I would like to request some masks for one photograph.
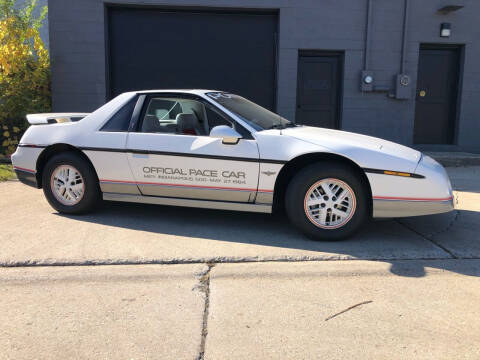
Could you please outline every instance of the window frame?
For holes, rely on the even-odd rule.
[[[233,124],[233,128],[242,135],[242,139],[249,140],[254,140],[254,138],[249,130],[229,115],[207,100],[200,96],[194,94],[174,93],[164,92],[166,93],[140,93],[135,107],[133,112],[129,130],[128,132],[145,133],[141,131],[142,124],[151,99],[161,97],[168,98],[170,97],[188,100],[194,100],[199,102],[206,107],[220,115]],[[168,133],[148,133],[151,134],[170,135],[177,136],[182,134]],[[198,136],[204,136],[208,138],[209,134],[204,135],[195,135]]]
[[[98,131],[103,132],[112,132],[117,133],[130,132],[130,129],[133,115],[135,114],[135,110],[138,104],[139,100],[139,95],[137,94],[130,99],[116,110],[98,129]],[[126,106],[130,104],[131,102],[134,103],[133,109],[128,125],[125,130],[118,130],[106,129],[106,126],[116,117],[119,112],[123,110]]]

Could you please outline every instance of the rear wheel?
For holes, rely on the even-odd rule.
[[[44,193],[48,201],[53,208],[61,213],[74,214],[84,213],[92,210],[97,203],[100,196],[100,192],[97,178],[95,173],[90,164],[73,152],[67,152],[54,156],[47,162],[42,175],[42,183]]]
[[[358,175],[347,166],[331,162],[323,162],[308,166],[300,171],[292,180],[288,186],[286,194],[286,212],[292,223],[301,231],[309,237],[315,240],[323,240],[334,241],[350,236],[369,220],[368,211],[368,194],[362,181]]]

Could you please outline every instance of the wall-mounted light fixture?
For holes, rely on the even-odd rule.
[[[451,33],[451,24],[449,23],[442,23],[440,29],[440,36],[446,38],[450,37]]]

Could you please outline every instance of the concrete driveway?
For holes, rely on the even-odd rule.
[[[359,259],[388,260],[401,259],[436,259],[457,257],[480,258],[480,167],[467,168],[451,168],[450,172],[453,182],[458,188],[456,194],[458,211],[447,214],[398,220],[376,221],[366,226],[360,234],[348,240],[334,243],[312,241],[297,232],[283,216],[121,203],[105,203],[95,214],[79,216],[67,216],[56,213],[48,204],[42,192],[13,181],[0,183],[0,208],[2,212],[0,219],[0,266],[66,264],[120,264],[233,262],[279,260],[314,260]]]
[[[14,181],[0,184],[0,320],[4,325],[0,331],[0,358],[170,358],[175,359],[274,358],[422,358],[427,359],[480,358],[480,167],[448,169],[456,191],[457,211],[442,215],[373,222],[354,238],[337,243],[313,242],[297,233],[284,217],[254,214],[116,203],[105,204],[96,214],[75,217],[59,215],[50,208],[41,192]]]

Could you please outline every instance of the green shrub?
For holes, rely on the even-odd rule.
[[[0,164],[0,182],[3,181],[12,179],[16,178],[16,176],[11,165],[7,164]]]
[[[50,64],[48,51],[45,47],[40,37],[39,31],[48,9],[43,7],[39,16],[35,17],[33,13],[37,5],[36,0],[30,0],[22,6],[18,6],[15,0],[0,0],[0,154],[9,154],[13,152],[28,124],[25,118],[26,113],[51,112],[50,87]]]

